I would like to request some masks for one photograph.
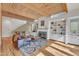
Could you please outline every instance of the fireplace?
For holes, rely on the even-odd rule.
[[[47,39],[47,32],[41,31],[39,31],[38,34],[39,37],[42,38]]]

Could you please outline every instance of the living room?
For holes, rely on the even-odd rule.
[[[5,3],[1,4],[2,6],[2,37],[1,41],[2,55],[6,56],[6,55],[10,56],[8,55],[18,56],[16,55],[20,56],[18,55],[25,56],[35,56],[39,55],[44,56],[66,56],[64,55],[68,56],[71,55],[69,56],[79,55],[78,51],[79,47],[79,25],[78,27],[79,23],[79,8],[78,6],[79,4],[71,3],[73,4],[69,3],[58,3],[42,4],[20,4],[16,3],[12,4],[13,3],[8,3],[6,4]]]

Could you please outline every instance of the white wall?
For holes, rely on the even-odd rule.
[[[70,34],[71,33],[70,30],[70,22],[74,17],[74,21],[77,17],[79,20],[79,4],[78,3],[74,4],[75,3],[71,4],[67,4],[68,8],[67,20],[66,21],[66,38],[65,43],[68,43],[75,44],[79,45],[79,36]]]
[[[34,21],[32,25],[39,24],[38,25],[38,27],[37,32],[33,32],[32,34],[35,34],[33,35],[38,36],[38,32],[41,31],[47,32],[48,33],[49,22],[50,18],[48,17],[42,17]],[[41,26],[41,21],[44,21],[44,26]],[[33,27],[34,26],[32,26],[32,27]],[[47,36],[48,38],[48,35]]]
[[[41,29],[46,29],[44,30],[48,29],[48,26],[50,18],[48,17],[42,17],[38,19],[38,28]],[[41,22],[43,19],[44,23],[44,26],[41,26]]]
[[[67,6],[68,12],[76,9],[79,9],[79,3],[67,3]]]
[[[63,21],[61,20],[65,19],[65,13],[63,12],[60,13],[55,15],[53,15],[50,17],[44,17],[40,18],[36,21],[38,24],[38,32],[41,31],[46,31],[47,33],[47,39],[52,39],[64,42],[64,37],[66,36],[62,35],[56,34],[51,33],[50,26],[50,22],[53,21]],[[45,22],[45,26],[41,27],[40,24],[41,20],[44,20]]]
[[[74,19],[75,20],[78,20],[79,22],[79,16],[72,16],[74,17],[67,18],[66,27],[66,43],[76,44],[79,45],[79,36],[75,34],[72,34],[70,31],[70,21]],[[71,12],[71,14],[72,14],[72,13]],[[76,18],[77,18],[78,19],[76,19]],[[78,28],[79,28],[79,27],[78,26]]]
[[[66,29],[66,43],[76,44],[79,45],[79,36],[75,34],[72,34],[70,31],[70,22],[73,18],[75,21],[76,17],[76,16],[68,18],[67,17]],[[77,17],[79,21],[79,17],[77,15]],[[79,28],[79,27],[78,26],[78,28]]]
[[[16,29],[17,27],[21,26],[27,22],[25,21],[23,21],[21,20],[8,17],[4,17],[3,15],[2,20],[2,37],[9,37],[10,36],[12,31]]]
[[[27,21],[27,23],[19,27],[15,30],[12,32],[19,31],[21,32],[24,31],[27,33],[25,34],[31,34],[32,30],[32,22]]]

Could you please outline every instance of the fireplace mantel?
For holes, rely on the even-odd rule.
[[[48,29],[38,29],[38,33],[39,31],[48,32]]]
[[[47,35],[48,31],[47,29],[39,29],[38,31],[38,35],[39,37],[47,39]]]

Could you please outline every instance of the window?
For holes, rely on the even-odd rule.
[[[72,20],[70,24],[70,30],[72,34],[78,34],[78,27],[79,29],[78,25],[79,27],[78,23],[79,23],[77,20]]]

